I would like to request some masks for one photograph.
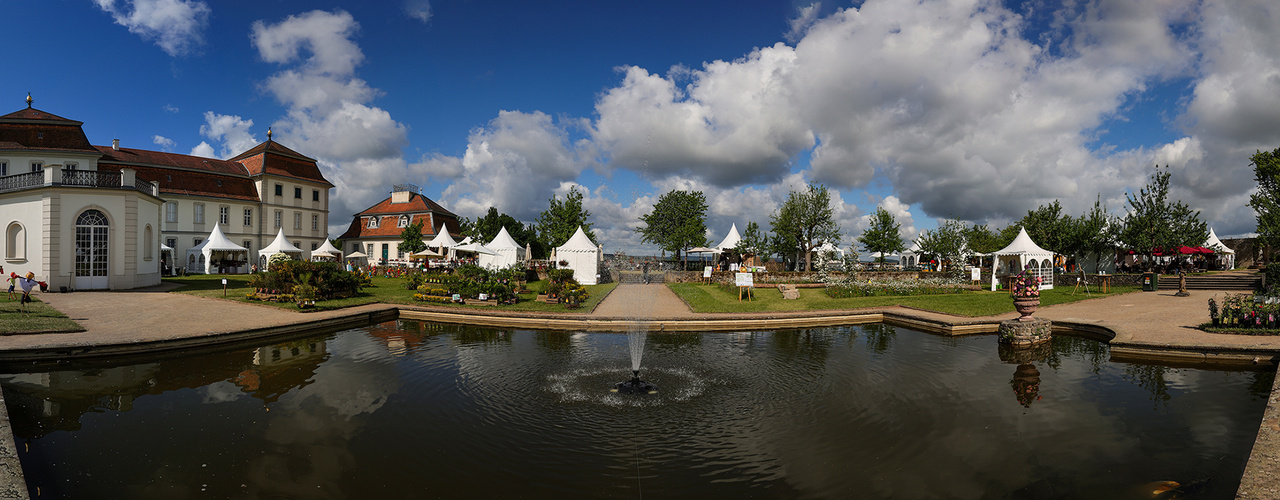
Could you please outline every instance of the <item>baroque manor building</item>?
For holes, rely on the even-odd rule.
[[[441,231],[447,232],[457,240],[461,240],[461,230],[458,217],[423,195],[417,186],[410,184],[393,186],[391,196],[369,208],[355,214],[349,228],[338,238],[342,243],[344,252],[348,254],[359,251],[365,253],[369,263],[388,264],[406,263],[410,257],[400,250],[401,234],[408,226],[421,221],[423,240],[428,243]]]
[[[0,117],[0,227],[4,230],[0,250],[4,272],[33,272],[54,289],[126,289],[159,284],[161,274],[173,266],[186,266],[187,249],[199,245],[217,225],[230,240],[248,249],[246,258],[256,262],[257,250],[270,243],[281,229],[289,240],[303,250],[318,248],[327,238],[329,191],[333,186],[321,173],[315,161],[273,141],[268,130],[268,140],[228,160],[120,147],[119,140],[108,146],[91,146],[80,123],[33,108],[28,95],[27,108]],[[174,250],[161,252],[161,243]]]

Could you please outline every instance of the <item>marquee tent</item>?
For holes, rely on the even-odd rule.
[[[340,260],[342,255],[341,251],[334,247],[327,238],[322,245],[317,249],[311,252],[311,256],[312,260],[330,258],[336,260]]]
[[[208,238],[200,244],[187,250],[187,272],[211,274],[219,267],[214,264],[215,260],[225,262],[233,262],[238,265],[227,269],[231,273],[242,274],[247,272],[247,249],[232,242],[222,232],[219,225],[215,224]]]
[[[437,248],[439,252],[446,255],[451,258],[455,255],[451,248],[458,246],[458,243],[451,236],[443,226],[442,226],[440,231],[431,241],[427,242],[427,246]]]
[[[1203,246],[1216,252],[1219,256],[1219,261],[1225,269],[1233,269],[1235,262],[1235,251],[1226,246],[1216,235],[1213,229],[1210,227],[1209,236]]]
[[[495,253],[491,255],[481,254],[478,261],[481,266],[491,270],[504,269],[527,259],[527,252],[525,248],[520,247],[510,235],[506,228],[502,227],[499,233],[486,246]]]
[[[992,292],[996,289],[996,274],[1015,275],[1025,269],[1041,279],[1040,289],[1053,289],[1053,264],[1054,252],[1039,247],[1029,236],[1024,228],[1020,228],[1018,236],[1006,247],[993,253],[995,260],[995,271],[992,278]]]
[[[473,253],[479,255],[496,255],[496,252],[477,242],[471,242],[453,247],[453,251],[458,252]]]
[[[259,251],[259,264],[264,270],[269,257],[277,253],[285,253],[297,259],[302,259],[303,251],[289,242],[285,236],[281,227],[276,237],[268,246]]]
[[[725,238],[721,242],[721,243],[714,248],[718,251],[715,253],[722,253],[727,250],[731,250],[737,247],[741,240],[742,239],[740,234],[736,227],[736,223],[734,223]]]
[[[598,283],[599,264],[601,257],[600,250],[586,235],[581,225],[574,234],[564,245],[555,248],[555,258],[569,263],[566,267],[574,270],[574,277],[581,285],[594,285]]]

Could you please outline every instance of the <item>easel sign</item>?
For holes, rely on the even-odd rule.
[[[979,284],[981,279],[981,268],[977,267],[971,268],[971,279],[975,284]]]
[[[702,277],[706,283],[711,283],[712,267],[710,266],[705,266],[703,270]]]
[[[753,274],[748,272],[735,273],[735,283],[739,290],[739,300],[741,301],[744,295],[746,296],[748,301],[752,300],[753,290]]]

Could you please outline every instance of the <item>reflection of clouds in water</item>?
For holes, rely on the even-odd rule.
[[[210,384],[199,389],[199,392],[203,395],[202,403],[207,404],[231,402],[246,395],[239,387],[227,381],[223,381]]]

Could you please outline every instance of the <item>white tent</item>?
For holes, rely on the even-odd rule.
[[[494,255],[481,254],[478,260],[481,266],[491,270],[504,269],[527,259],[526,249],[521,247],[517,243],[510,235],[506,228],[502,227],[497,236],[485,246],[494,252]]]
[[[276,237],[268,246],[259,251],[259,265],[265,270],[267,259],[272,255],[279,253],[284,253],[289,254],[297,259],[301,259],[303,255],[303,251],[288,241],[285,236],[282,227]]]
[[[1053,252],[1040,247],[1029,237],[1024,228],[1020,228],[1019,234],[1009,245],[1002,249],[994,252],[996,268],[992,278],[992,291],[995,290],[996,274],[1015,275],[1023,270],[1029,268],[1029,272],[1041,278],[1040,289],[1053,289]]]
[[[312,260],[319,258],[332,258],[336,260],[340,260],[342,256],[342,252],[333,246],[327,238],[322,245],[317,249],[312,251],[311,254]]]
[[[215,224],[208,238],[199,245],[187,250],[187,272],[211,274],[218,268],[214,265],[215,257],[220,261],[234,261],[240,265],[228,269],[229,273],[247,273],[247,249],[232,242],[222,233],[219,225]]]
[[[442,226],[440,231],[431,241],[427,242],[427,246],[430,247],[437,248],[440,253],[445,254],[452,259],[455,255],[451,248],[458,246],[458,243],[453,239],[444,226]]]
[[[911,247],[899,255],[899,261],[902,266],[907,268],[919,266],[921,257],[923,256],[922,250],[917,241],[912,243]]]
[[[736,223],[734,223],[725,238],[715,247],[716,253],[722,253],[727,250],[731,250],[737,247],[742,238],[736,227]]]
[[[496,255],[496,252],[479,243],[471,242],[472,243],[461,244],[451,249],[457,252],[474,253],[478,255]]]
[[[1202,246],[1213,250],[1218,254],[1219,262],[1227,269],[1233,269],[1235,262],[1235,251],[1226,246],[1216,235],[1213,229],[1210,227],[1209,237]]]
[[[831,252],[834,252],[839,258],[843,259],[845,255],[845,251],[837,246],[829,242],[823,244],[814,248],[813,251],[816,254]]]
[[[567,268],[574,269],[574,277],[581,285],[594,285],[598,283],[597,276],[599,270],[600,250],[586,235],[581,225],[574,234],[564,245],[555,248],[555,258],[568,262]]]

